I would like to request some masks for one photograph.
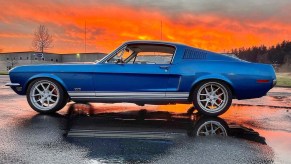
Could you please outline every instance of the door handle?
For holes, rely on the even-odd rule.
[[[160,66],[161,69],[168,69],[170,67],[168,66]]]

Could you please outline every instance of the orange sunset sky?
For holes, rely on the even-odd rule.
[[[85,20],[87,27],[87,52],[109,52],[124,41],[141,39],[152,40],[161,40],[161,20],[162,22],[162,40],[185,43],[193,46],[218,52],[222,52],[234,48],[265,44],[266,45],[271,45],[284,40],[291,40],[291,0],[174,0],[101,0],[89,0],[85,1],[77,0],[0,0],[1,7],[0,14],[0,49],[4,52],[27,51],[32,50],[31,45],[34,30],[40,24],[45,25],[53,36],[54,40],[53,47],[48,50],[49,52],[62,53],[79,53],[84,52],[84,32]]]

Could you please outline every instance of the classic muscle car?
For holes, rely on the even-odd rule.
[[[233,57],[191,47],[183,44],[158,41],[130,41],[125,43],[96,63],[88,64],[74,64],[32,65],[16,67],[9,71],[10,78],[11,82],[6,84],[12,88],[18,95],[26,95],[29,105],[36,111],[42,113],[50,113],[55,112],[63,108],[68,101],[83,102],[101,102],[105,103],[126,102],[135,103],[139,105],[152,104],[193,103],[195,108],[200,112],[206,115],[214,116],[219,115],[227,111],[232,103],[232,99],[245,99],[258,98],[263,96],[276,84],[276,77],[272,65],[252,63]]]

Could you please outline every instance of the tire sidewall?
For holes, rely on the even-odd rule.
[[[56,81],[52,79],[48,78],[40,78],[33,80],[29,85],[26,92],[26,96],[28,103],[32,109],[40,113],[44,114],[55,113],[57,111],[61,109],[65,106],[67,98],[66,94],[63,89],[61,85]],[[40,82],[41,81],[47,81],[53,83],[58,88],[59,92],[59,98],[57,104],[52,108],[48,110],[43,110],[39,109],[35,106],[34,106],[30,97],[31,90],[35,83]]]

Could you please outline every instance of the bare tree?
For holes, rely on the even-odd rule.
[[[50,34],[49,33],[48,29],[43,25],[39,25],[39,27],[35,30],[34,35],[33,42],[32,40],[32,45],[35,51],[38,51],[43,53],[44,51],[44,50],[48,49],[52,47],[53,39],[52,35]]]

